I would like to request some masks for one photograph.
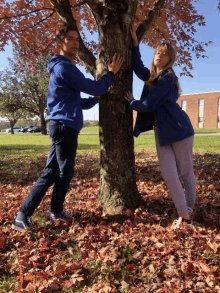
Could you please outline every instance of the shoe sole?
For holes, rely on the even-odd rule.
[[[55,223],[59,221],[62,223],[64,223],[68,224],[68,222],[64,219],[63,218],[51,219],[50,217],[50,221],[53,223]]]
[[[13,224],[12,225],[12,229],[16,230],[20,232],[24,232],[28,229],[24,229],[17,226]]]

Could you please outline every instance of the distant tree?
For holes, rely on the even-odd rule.
[[[99,126],[99,121],[94,121],[90,123],[90,127],[91,126],[95,127],[93,126]]]
[[[0,120],[0,131],[2,131],[10,127],[10,125],[8,121],[6,121],[2,120],[1,122]]]
[[[10,103],[13,99],[14,98],[10,95],[10,91],[8,91],[4,88],[1,88],[0,95],[0,113],[1,117],[7,118],[9,122],[11,130],[11,134],[14,134],[14,130],[13,129],[15,125],[19,118],[21,118],[23,115],[21,109],[17,109],[17,108],[10,105]]]
[[[24,56],[20,56],[19,50],[14,48],[13,54],[13,58],[9,58],[9,66],[10,70],[7,70],[1,73],[0,84],[3,88],[7,86],[7,90],[10,91],[11,98],[10,101],[7,101],[8,105],[7,108],[19,109],[23,111],[24,115],[22,116],[30,117],[39,116],[42,128],[42,134],[47,134],[46,127],[46,118],[47,92],[49,79],[49,75],[47,71],[46,72],[46,67],[51,56],[50,54],[45,54],[40,57],[36,56],[34,60],[30,60]],[[34,62],[34,68],[30,65]]]
[[[88,127],[90,124],[90,122],[88,121],[84,121],[83,123],[83,127]]]

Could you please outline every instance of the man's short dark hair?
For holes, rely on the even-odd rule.
[[[69,31],[76,31],[78,34],[78,31],[76,27],[72,25],[67,25],[63,24],[65,25],[60,26],[60,28],[56,30],[55,37],[57,42],[59,40],[63,40]]]

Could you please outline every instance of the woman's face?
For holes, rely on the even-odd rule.
[[[156,66],[157,70],[158,71],[164,70],[162,69],[169,63],[170,59],[170,58],[167,53],[167,52],[161,50],[157,50],[155,53],[154,60],[154,66]]]

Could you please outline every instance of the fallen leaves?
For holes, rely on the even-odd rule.
[[[54,225],[49,221],[49,212],[50,196],[52,189],[49,189],[34,217],[35,232],[29,231],[21,234],[10,228],[19,207],[28,193],[43,168],[46,158],[41,158],[39,168],[26,178],[16,183],[16,177],[5,178],[0,190],[1,199],[0,220],[0,276],[0,292],[37,292],[41,293],[56,292],[76,292],[89,293],[102,292],[107,293],[126,292],[130,293],[147,292],[175,293],[182,292],[220,292],[219,281],[220,283],[220,220],[218,181],[220,175],[216,170],[220,170],[220,160],[218,156],[195,155],[195,170],[198,187],[198,198],[195,211],[195,227],[193,231],[188,233],[180,232],[174,233],[168,229],[176,214],[174,206],[167,189],[162,180],[156,154],[144,151],[136,154],[137,184],[139,190],[146,203],[146,207],[141,207],[133,212],[129,210],[115,218],[103,214],[97,204],[99,185],[98,177],[99,171],[99,157],[92,153],[77,157],[76,166],[76,174],[70,185],[70,189],[66,198],[66,209],[74,213],[81,213],[83,218],[69,222],[66,226]],[[18,164],[17,174],[22,173],[22,166]],[[28,180],[32,180],[31,186]]]

